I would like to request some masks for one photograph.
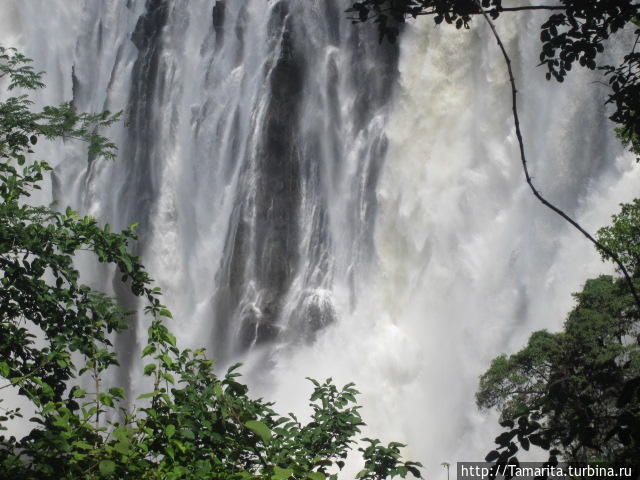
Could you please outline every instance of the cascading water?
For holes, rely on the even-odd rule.
[[[120,146],[120,157],[115,163],[86,157],[81,146],[69,143],[53,153],[57,165],[51,195],[62,205],[72,205],[117,228],[140,221],[139,251],[175,315],[174,329],[183,346],[205,346],[224,363],[241,359],[257,391],[277,400],[284,410],[303,411],[306,390],[304,376],[333,377],[340,382],[355,381],[363,393],[364,415],[373,434],[410,443],[408,455],[423,461],[434,475],[442,461],[480,460],[491,445],[495,420],[477,414],[472,402],[477,378],[496,354],[519,348],[533,329],[558,329],[571,305],[570,292],[602,269],[591,246],[533,200],[522,179],[510,114],[509,92],[502,60],[483,25],[465,33],[419,21],[404,32],[400,48],[377,44],[372,26],[352,27],[343,13],[349,1],[179,0],[77,1],[7,1],[0,16],[1,44],[19,46],[48,75],[42,105],[71,100],[81,111],[124,110],[125,122],[108,133]],[[612,135],[603,106],[604,99],[585,72],[576,72],[566,86],[546,83],[536,69],[538,16],[525,15],[500,22],[499,27],[515,62],[522,100],[522,123],[535,181],[542,191],[591,229],[606,223],[618,203],[632,198],[638,175]],[[118,341],[126,369],[119,383],[134,385],[141,379],[133,352],[143,339],[144,320],[132,334]],[[109,272],[86,268],[95,285],[131,301]]]

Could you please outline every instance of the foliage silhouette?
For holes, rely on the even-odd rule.
[[[509,429],[496,438],[497,449],[487,455],[487,461],[508,462],[517,460],[516,455],[520,448],[527,450],[533,445],[549,451],[549,462],[554,463],[560,456],[567,461],[606,461],[633,467],[640,454],[640,348],[637,341],[640,334],[640,316],[622,278],[605,275],[587,281],[582,291],[574,295],[578,303],[568,316],[562,332],[553,334],[546,331],[532,333],[526,348],[508,357],[503,354],[494,359],[489,370],[482,375],[476,399],[479,408],[497,408],[501,414],[501,425]],[[614,216],[612,225],[598,231],[599,240],[608,245],[627,265],[634,279],[638,283],[638,267],[634,257],[640,244],[640,202],[636,200],[630,204],[624,204],[620,213]]]

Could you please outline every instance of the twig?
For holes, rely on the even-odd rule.
[[[98,429],[100,424],[99,422],[100,408],[100,380],[97,362],[94,358],[94,366],[93,371],[94,383],[96,391],[96,395],[95,399],[96,409],[95,428]]]
[[[493,22],[482,7],[479,0],[474,0],[488,24],[495,38],[503,56],[507,67],[512,95],[512,111],[519,148],[521,161],[527,183],[536,198],[544,205],[556,213],[573,226],[585,237],[615,262],[624,276],[637,308],[640,313],[640,297],[630,276],[624,265],[616,254],[597,240],[579,224],[563,211],[545,199],[534,186],[528,169],[522,133],[520,127],[517,105],[517,90],[509,56],[502,42]]]
[[[44,368],[51,362],[50,358],[45,360],[42,364],[38,366],[33,370],[19,377],[15,377],[11,379],[7,379],[11,382],[10,383],[2,386],[0,386],[0,390],[10,387],[15,386],[24,381],[35,375],[39,371]]]
[[[494,6],[489,11],[501,13],[534,10],[546,10],[550,11],[565,10],[567,7],[563,5],[522,5],[520,6],[510,7]],[[414,18],[418,16],[427,16],[440,14],[439,13],[434,6],[429,10],[424,10],[413,13],[403,12],[404,18]],[[380,15],[393,15],[394,9],[393,5],[386,8],[380,8],[374,11],[372,18],[378,17]],[[359,16],[355,15],[347,18],[353,21],[357,22],[361,21]],[[474,15],[482,12],[482,8],[479,5],[480,12],[469,13],[469,15]],[[448,9],[447,13],[453,14],[454,12]]]

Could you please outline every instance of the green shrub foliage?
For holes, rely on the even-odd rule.
[[[489,369],[481,377],[476,400],[480,409],[497,408],[501,415],[501,425],[508,429],[495,439],[498,448],[489,453],[487,460],[501,463],[516,462],[519,449],[529,450],[531,445],[550,451],[548,461],[552,465],[560,459],[572,461],[606,461],[633,466],[640,457],[640,320],[637,309],[623,278],[605,275],[587,281],[581,292],[575,294],[576,305],[567,317],[563,331],[556,333],[539,331],[532,334],[525,348],[510,356],[501,355],[494,359]],[[613,216],[613,224],[598,231],[599,242],[618,255],[638,286],[639,265],[637,260],[640,241],[640,202],[636,200],[629,204],[623,204],[620,213]],[[603,260],[611,260],[604,252]]]

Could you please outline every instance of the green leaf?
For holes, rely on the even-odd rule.
[[[171,368],[173,365],[173,360],[168,355],[164,354],[159,357],[160,359],[167,368]]]
[[[168,424],[165,430],[165,432],[168,438],[170,438],[174,436],[176,429],[174,425],[172,424]]]
[[[171,346],[176,347],[177,343],[176,337],[171,333],[167,331],[163,333],[162,338],[168,342]]]
[[[93,450],[94,448],[94,446],[87,443],[88,442],[82,441],[75,441],[77,442],[73,442],[72,446],[79,449],[88,450]]]
[[[130,447],[130,443],[127,441],[119,441],[113,447],[115,451],[123,455],[128,455],[133,452],[132,451]]]
[[[156,349],[155,345],[148,345],[143,349],[142,353],[142,357],[144,357],[154,353],[156,350]]]
[[[125,397],[125,392],[123,388],[119,387],[111,387],[110,389],[109,387],[109,392],[112,396],[117,398],[124,399]]]
[[[273,479],[271,480],[286,480],[293,475],[294,471],[294,470],[289,468],[285,469],[281,468],[277,466],[274,466],[274,474],[271,478]]]
[[[121,259],[125,266],[128,273],[131,273],[133,270],[133,266],[131,261],[129,257],[127,256],[122,256]]]
[[[251,420],[244,423],[245,426],[250,430],[260,437],[263,443],[268,444],[272,436],[271,430],[263,423],[255,420]]]
[[[151,398],[155,396],[160,392],[156,391],[152,391],[154,392],[149,392],[138,396],[137,399],[142,399]]]
[[[326,477],[324,473],[318,472],[309,472],[307,475],[307,477],[311,480],[325,480]]]
[[[75,398],[80,398],[85,396],[87,391],[78,387],[77,387],[72,390],[72,396]]]
[[[114,438],[121,440],[129,439],[128,438],[128,433],[127,429],[122,426],[117,426],[112,433]]]
[[[98,396],[99,402],[103,404],[104,405],[112,407],[114,406],[112,397],[109,395],[105,393],[100,393]]]
[[[156,364],[149,364],[144,367],[144,375],[151,375],[151,373],[155,371],[157,367]]]
[[[116,468],[116,463],[110,460],[103,460],[99,462],[99,470],[102,476],[108,476],[114,473]]]

